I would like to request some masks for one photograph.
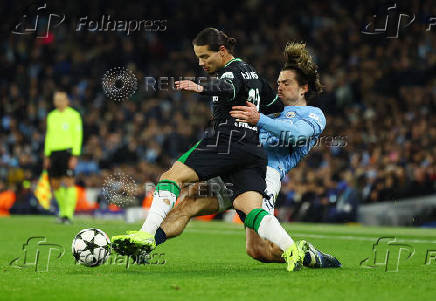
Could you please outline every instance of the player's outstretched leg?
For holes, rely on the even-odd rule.
[[[128,231],[126,235],[118,235],[112,237],[112,249],[121,255],[139,256],[141,254],[151,252],[156,247],[155,234],[157,229],[176,202],[180,192],[180,188],[175,182],[168,180],[160,180],[157,185],[153,197],[153,201],[147,217],[140,231]]]
[[[156,231],[154,238],[156,247],[166,241],[166,240],[180,235],[192,217],[204,215],[214,214],[219,212],[219,203],[216,197],[201,197],[198,190],[199,186],[198,183],[196,183],[187,188],[183,189],[180,198],[179,203],[169,213],[161,225]],[[147,254],[143,254],[142,258],[147,258]],[[141,264],[141,261],[137,262]]]
[[[248,255],[254,259],[264,263],[281,263],[285,262],[284,258],[282,257],[283,251],[275,244],[267,240],[262,238],[252,229],[246,228],[246,250]],[[336,268],[342,266],[338,259],[331,255],[323,252],[317,249],[309,242],[307,242],[308,248],[303,261],[303,265],[310,268]]]
[[[261,208],[262,198],[259,192],[249,191],[241,194],[235,199],[234,204],[235,209],[242,211],[246,214],[245,222],[244,223],[246,227],[254,230],[258,233],[260,237],[266,239],[280,247],[283,252],[282,256],[286,262],[288,271],[295,271],[300,270],[303,266],[303,262],[305,254],[308,249],[307,242],[303,240],[295,243],[292,238],[288,234],[281,226],[277,219],[267,211]]]
[[[173,208],[180,193],[180,187],[183,183],[190,182],[194,182],[198,181],[198,177],[195,171],[181,162],[177,161],[170,169],[162,175],[153,195],[153,200],[152,204],[142,228],[138,231],[128,231],[126,235],[118,235],[112,237],[112,246],[113,250],[121,255],[131,255],[136,256],[150,252],[156,247],[155,236],[156,231],[159,227],[171,209]]]
[[[181,234],[189,222],[192,217],[206,215],[215,214],[219,212],[220,206],[216,196],[200,196],[199,185],[197,183],[183,190],[178,203],[173,210],[170,211],[161,225],[156,231],[155,240],[157,245],[163,243],[166,239],[175,237]]]
[[[165,217],[174,205],[180,192],[180,188],[175,182],[168,180],[160,180],[157,185],[153,197],[153,202],[143,226],[141,230],[137,231],[128,231],[126,235],[118,235],[112,237],[112,249],[119,254],[122,255],[138,256],[152,251],[156,247],[155,236],[156,230],[162,222]]]

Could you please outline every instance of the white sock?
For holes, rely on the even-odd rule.
[[[281,250],[285,251],[294,244],[293,240],[288,234],[285,229],[283,229],[278,220],[272,215],[267,215],[263,217],[263,218],[259,226],[258,231],[259,236],[270,241],[271,242],[279,246]]]
[[[169,191],[161,190],[154,192],[152,204],[149,211],[146,219],[141,229],[141,230],[149,233],[155,235],[156,230],[161,224],[171,209],[173,208],[177,198],[175,194]]]

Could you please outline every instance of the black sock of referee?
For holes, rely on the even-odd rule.
[[[156,246],[165,242],[167,238],[167,237],[165,233],[161,227],[159,227],[156,231],[155,235],[154,239],[155,237]]]

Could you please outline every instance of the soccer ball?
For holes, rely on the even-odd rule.
[[[75,259],[79,263],[89,267],[95,267],[105,262],[109,256],[111,251],[110,240],[106,233],[99,229],[93,228],[81,230],[75,237],[72,243],[72,252]]]

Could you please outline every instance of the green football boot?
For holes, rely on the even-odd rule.
[[[303,261],[306,253],[308,249],[308,243],[304,240],[300,240],[302,241],[295,242],[293,245],[283,252],[282,256],[285,260],[287,264],[287,271],[296,271],[300,270],[303,266]]]
[[[150,253],[156,246],[154,236],[149,233],[142,231],[127,231],[127,235],[117,235],[112,237],[112,241],[111,245],[113,250],[119,254],[123,256],[127,255],[130,256],[138,256],[145,253]]]

